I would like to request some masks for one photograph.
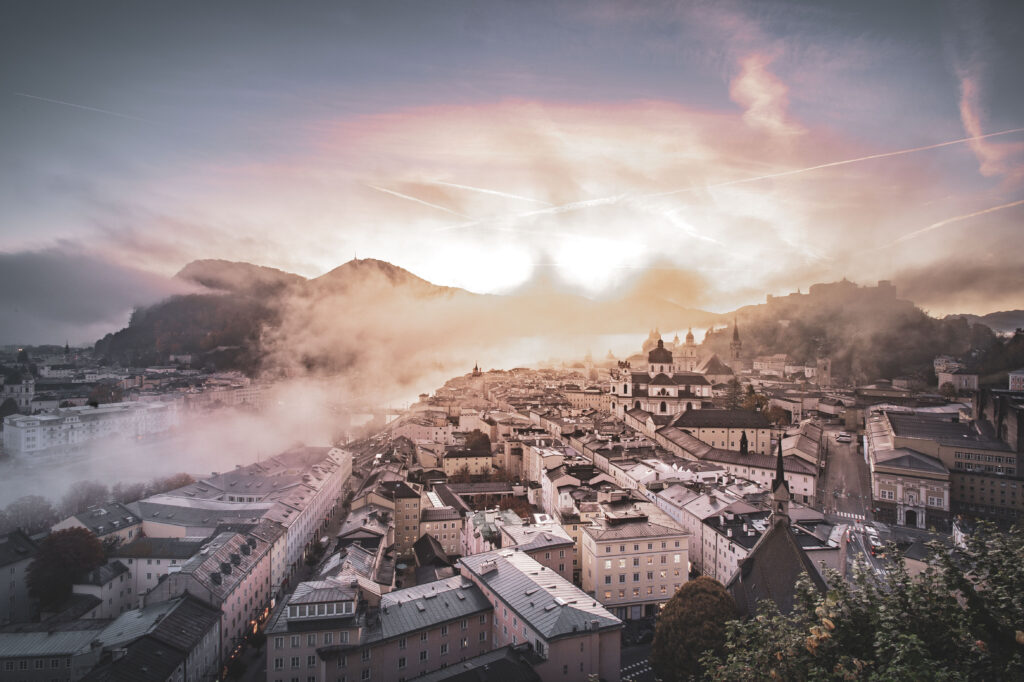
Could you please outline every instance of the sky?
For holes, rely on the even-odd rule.
[[[123,325],[131,308],[183,290],[170,277],[194,258],[249,261],[313,278],[354,257],[385,259],[435,283],[486,293],[508,293],[541,283],[600,299],[657,270],[693,283],[682,303],[719,313],[842,276],[867,285],[884,278],[932,314],[1024,308],[1024,5],[1018,2],[416,2],[244,3],[32,2],[7,7],[0,34],[0,343],[86,342]]]

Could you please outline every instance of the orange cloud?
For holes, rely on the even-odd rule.
[[[745,108],[743,119],[748,125],[774,135],[792,135],[804,131],[801,127],[788,118],[788,88],[779,78],[768,69],[774,57],[764,53],[755,53],[741,59],[741,72],[732,82],[730,86],[731,99]]]

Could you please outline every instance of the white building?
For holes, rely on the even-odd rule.
[[[34,415],[10,415],[4,419],[3,442],[5,451],[12,456],[41,456],[71,451],[84,444],[102,439],[138,439],[175,428],[179,422],[177,407],[172,403],[155,403],[123,402],[105,404],[98,407],[87,406],[62,408],[49,413]]]

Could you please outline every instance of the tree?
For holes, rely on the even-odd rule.
[[[751,384],[747,384],[747,392],[744,397],[742,405],[744,409],[755,411],[763,411],[768,405],[768,398],[765,396],[756,392]]]
[[[108,403],[119,402],[123,397],[123,389],[116,384],[110,383],[102,383],[95,386],[88,396],[88,404],[95,406]]]
[[[453,483],[469,483],[472,479],[468,465],[464,465],[456,471],[448,478],[448,482]]]
[[[102,544],[92,532],[84,528],[71,528],[53,533],[46,537],[40,545],[38,554],[28,568],[27,581],[30,594],[41,602],[44,607],[54,607],[60,604],[70,595],[72,585],[82,574],[104,564],[105,556]]]
[[[666,680],[686,680],[701,673],[700,657],[707,651],[718,652],[722,646],[727,621],[736,617],[736,606],[732,597],[719,582],[705,575],[684,584],[667,603],[658,618],[651,653],[651,662],[659,678]]]
[[[491,442],[489,436],[478,429],[475,429],[466,434],[465,443],[466,449],[475,452],[491,453]]]
[[[735,377],[728,382],[724,402],[725,409],[739,409],[743,403],[742,385],[738,379]]]
[[[128,483],[116,482],[111,489],[111,500],[118,503],[125,504],[139,500],[146,495],[146,483]]]
[[[821,595],[802,579],[792,613],[783,616],[769,599],[762,603],[762,611],[754,618],[729,624],[722,652],[706,656],[703,662],[707,680],[815,679],[820,680],[985,680],[1024,679],[1024,569],[1019,558],[1024,554],[1024,533],[1019,528],[1002,534],[986,523],[968,541],[967,549],[954,554],[936,543],[930,568],[912,578],[899,557],[891,564],[884,587],[861,565],[855,568],[852,586],[833,572],[829,577],[830,592]]]
[[[780,407],[772,405],[767,408],[764,412],[769,421],[776,425],[781,425],[789,423],[790,419],[787,412]]]
[[[149,495],[154,495],[186,486],[195,482],[194,478],[186,473],[178,473],[162,478],[154,479],[149,485],[147,490]]]
[[[57,515],[49,501],[39,495],[28,495],[16,499],[7,506],[4,511],[9,523],[12,528],[20,528],[30,535],[48,529],[57,519]]]
[[[506,496],[501,499],[498,505],[501,510],[509,509],[513,511],[519,518],[530,519],[533,512],[533,508],[525,497]]]
[[[957,390],[953,383],[949,382],[944,382],[939,389],[942,396],[948,400],[952,400],[956,398],[957,394]]]
[[[61,503],[61,513],[67,517],[85,511],[90,507],[106,504],[110,499],[110,492],[106,485],[96,481],[79,481],[64,496]]]
[[[12,398],[8,398],[1,403],[0,404],[0,421],[7,416],[15,414],[18,412],[18,406],[16,401]]]

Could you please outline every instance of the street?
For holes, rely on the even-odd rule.
[[[621,662],[620,679],[624,682],[628,681],[643,682],[655,682],[656,678],[649,662],[651,650],[651,644],[647,643],[629,647],[622,647],[621,652]]]
[[[868,466],[857,449],[856,439],[850,443],[841,443],[836,441],[835,436],[838,431],[829,429],[824,432],[823,438],[827,441],[822,445],[827,449],[825,475],[822,480],[819,495],[824,511],[838,522],[853,522],[870,520],[871,493]]]

